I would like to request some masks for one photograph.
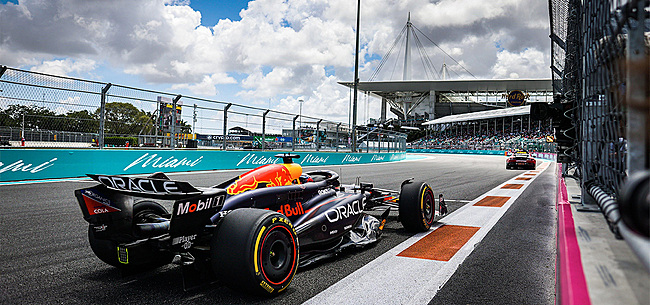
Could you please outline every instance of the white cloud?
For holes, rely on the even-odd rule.
[[[300,99],[304,100],[302,114],[306,116],[324,118],[335,121],[348,122],[349,94],[348,88],[338,84],[338,79],[332,76],[326,77],[323,75],[316,88],[303,94],[297,94],[281,100],[278,108],[288,112],[298,114],[300,105],[298,101]]]
[[[515,6],[522,1],[514,0],[488,1],[480,0],[444,0],[433,3],[423,3],[420,9],[416,11],[415,17],[431,26],[455,26],[468,25],[481,20],[499,17],[507,18]]]
[[[176,84],[171,87],[172,90],[187,89],[191,92],[202,96],[206,96],[213,97],[218,94],[215,86],[221,84],[234,84],[238,82],[234,78],[230,77],[224,73],[216,73],[218,74],[206,75],[204,76],[202,81],[198,83],[192,84]]]
[[[342,0],[257,0],[249,2],[239,21],[221,20],[212,27],[201,26],[202,14],[189,7],[187,0],[125,0],[103,1],[68,0],[21,0],[19,6],[9,4],[0,6],[0,62],[53,74],[95,73],[94,69],[107,68],[136,76],[153,85],[160,84],[172,90],[187,90],[195,94],[243,104],[258,103],[272,99],[281,102],[279,107],[298,111],[298,97],[305,99],[305,111],[315,116],[332,116],[347,121],[349,90],[336,82],[352,80],[354,59],[356,16],[356,1]],[[405,0],[401,1],[362,1],[360,34],[362,42],[361,80],[367,80],[379,63],[376,57],[385,55],[405,24],[409,11],[415,26],[479,78],[528,77],[548,77],[549,56],[547,3],[539,0],[509,0],[493,2],[480,0]],[[471,77],[425,38],[420,36],[437,71],[444,61],[450,69],[464,77]],[[424,78],[420,62],[414,49],[413,78]],[[239,84],[240,91],[224,98],[221,86]],[[374,61],[364,61],[365,56],[372,56]],[[118,84],[120,79],[103,79]]]
[[[67,59],[44,61],[40,64],[32,67],[30,71],[35,71],[43,73],[66,76],[68,76],[72,73],[79,74],[89,72],[95,69],[97,63],[93,60],[87,59],[82,59],[76,60],[69,58],[65,58]]]
[[[497,79],[508,78],[550,78],[550,70],[544,66],[545,62],[548,62],[548,55],[538,50],[532,49],[527,49],[518,53],[510,52],[506,50],[499,52],[497,56],[497,61],[491,69],[493,78]]]

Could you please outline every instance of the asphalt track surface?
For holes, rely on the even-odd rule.
[[[0,286],[0,304],[53,304],[114,304],[121,303],[144,304],[301,304],[413,235],[403,230],[400,223],[391,216],[379,243],[364,249],[348,251],[336,257],[298,271],[290,287],[281,295],[273,299],[259,298],[230,290],[221,283],[209,283],[188,291],[183,290],[180,267],[171,265],[133,274],[124,274],[96,258],[87,243],[87,227],[73,195],[73,190],[92,185],[88,180],[26,184],[0,185]],[[555,232],[554,187],[554,170],[550,168],[540,175],[513,204],[500,220],[431,300],[430,304],[554,304]],[[432,158],[383,164],[320,167],[338,171],[344,184],[354,183],[357,177],[380,188],[397,189],[402,181],[411,177],[428,182],[436,194],[444,193],[450,213],[509,179],[521,174],[522,170],[505,170],[505,156],[432,155]],[[172,179],[187,181],[197,186],[210,186],[239,174],[244,171],[213,172],[169,175]],[[375,300],[366,303],[392,304],[390,300]]]

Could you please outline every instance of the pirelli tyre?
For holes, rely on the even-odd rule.
[[[428,231],[434,221],[436,206],[432,189],[426,182],[407,182],[402,185],[399,200],[399,220],[407,231],[418,232]]]
[[[284,291],[290,284],[296,272],[299,259],[299,248],[297,235],[290,220],[282,214],[266,210],[244,208],[234,210],[223,219],[211,241],[211,258],[213,270],[220,281],[233,289],[248,293],[266,296],[274,296]]]
[[[155,251],[144,251],[148,253],[139,253],[138,257],[146,257],[146,260],[127,260],[127,264],[119,261],[118,242],[112,240],[102,239],[97,239],[91,224],[88,229],[88,237],[91,248],[95,255],[102,261],[112,266],[123,269],[146,268],[154,267],[170,263],[173,257],[171,253]],[[133,216],[134,230],[137,223],[141,223],[153,218],[161,218],[165,215],[169,214],[165,208],[159,204],[151,201],[143,201],[134,204],[133,211]],[[137,239],[134,235],[133,242]]]

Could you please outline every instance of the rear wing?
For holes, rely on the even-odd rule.
[[[146,178],[140,178],[112,175],[104,175],[86,174],[91,178],[112,190],[133,196],[150,198],[165,199],[180,199],[194,196],[202,194],[204,191],[198,189],[187,182],[171,180],[163,174],[155,174]]]
[[[171,220],[168,227],[162,226],[160,234],[169,232],[173,240],[172,246],[191,246],[191,242],[206,225],[211,224],[210,218],[222,208],[225,201],[226,190],[217,188],[204,188],[198,189],[186,182],[176,181],[171,180],[163,174],[159,173],[145,178],[137,178],[121,176],[88,174],[88,176],[101,184],[89,188],[79,189],[74,192],[86,221],[90,223],[96,237],[101,239],[116,236],[133,234],[133,211],[136,198],[149,198],[174,201],[171,213]]]

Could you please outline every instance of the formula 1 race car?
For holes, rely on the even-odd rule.
[[[101,184],[88,188],[76,190],[75,194],[85,219],[89,224],[88,235],[91,248],[97,257],[106,263],[124,270],[151,267],[172,263],[182,266],[184,287],[189,287],[191,282],[205,282],[205,278],[215,278],[232,288],[263,295],[276,295],[287,288],[298,268],[335,255],[346,248],[361,247],[376,242],[381,233],[391,208],[399,209],[399,219],[406,230],[416,232],[428,230],[433,223],[436,207],[433,191],[428,184],[410,179],[402,182],[400,191],[379,189],[368,183],[340,185],[337,172],[326,170],[313,171],[303,174],[300,165],[291,161],[299,155],[281,154],[275,156],[283,159],[283,163],[264,165],[212,187],[205,188],[195,187],[186,182],[170,180],[163,172],[144,178],[101,175],[87,175]],[[161,203],[173,201],[171,214]],[[381,215],[379,219],[366,212],[375,210]]]
[[[506,161],[506,169],[522,168],[527,169],[536,169],[536,160],[530,156],[528,152],[524,151],[517,151],[510,157]]]

